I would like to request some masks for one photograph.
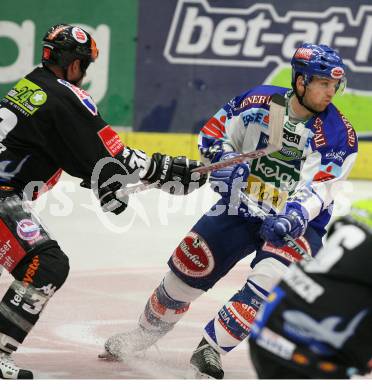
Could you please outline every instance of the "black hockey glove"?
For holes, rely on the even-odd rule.
[[[143,180],[145,180],[151,183],[158,182],[163,190],[171,194],[182,195],[190,193],[194,190],[204,185],[207,179],[207,174],[192,173],[192,170],[203,165],[201,162],[194,160],[190,160],[184,156],[172,157],[168,155],[164,155],[159,153],[153,153],[150,166]]]
[[[129,200],[129,196],[120,196],[120,192],[116,192],[122,187],[120,183],[116,182],[103,187],[98,189],[98,195],[101,207],[104,212],[111,212],[118,215],[124,211],[127,207]]]

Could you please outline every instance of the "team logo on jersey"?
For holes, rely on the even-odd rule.
[[[72,34],[76,41],[80,43],[86,43],[88,39],[88,38],[85,32],[81,29],[77,27],[74,27],[72,30]]]
[[[58,79],[57,81],[71,90],[77,97],[88,111],[92,113],[95,117],[98,113],[98,111],[97,107],[92,98],[87,92],[80,88],[72,84],[67,81],[62,79]]]
[[[210,274],[214,268],[215,263],[213,254],[205,241],[197,234],[193,232],[189,232],[188,234],[179,245],[174,252],[172,256],[172,261],[175,267],[181,272],[186,275],[198,278],[206,276]]]
[[[314,347],[321,353],[326,353],[331,351],[330,346],[339,350],[355,332],[360,323],[367,314],[367,310],[365,309],[356,314],[351,320],[345,319],[340,316],[332,316],[326,317],[320,320],[312,317],[304,312],[293,310],[287,310],[283,312],[282,316],[284,320],[283,329],[286,334],[297,339],[302,343],[310,347]]]
[[[17,105],[19,110],[26,116],[33,115],[47,100],[47,95],[39,86],[32,82],[24,78],[17,83],[8,93],[5,98]]]
[[[35,222],[30,219],[24,219],[18,222],[17,223],[17,233],[20,238],[26,241],[33,241],[37,240],[40,236],[40,226],[38,226]]]

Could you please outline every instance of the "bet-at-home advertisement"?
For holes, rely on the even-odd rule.
[[[371,110],[372,104],[372,2],[365,0],[342,1],[338,0],[307,1],[295,2],[287,0],[260,2],[245,0],[224,1],[214,0],[140,0],[137,55],[135,118],[134,127],[138,130],[148,131],[197,132],[202,124],[226,102],[231,98],[258,84],[274,84],[289,87],[291,74],[289,64],[296,47],[303,42],[327,44],[340,52],[347,66],[348,89],[345,95],[334,100],[336,104],[358,131],[372,130]]]

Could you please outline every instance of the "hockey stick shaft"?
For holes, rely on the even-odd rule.
[[[247,194],[241,191],[239,195],[241,202],[245,204],[252,215],[264,220],[268,215],[259,205],[249,198]],[[297,252],[298,252],[305,262],[314,260],[292,237],[286,234],[283,238],[287,245],[292,248]]]
[[[285,121],[286,107],[286,102],[284,96],[278,94],[274,94],[270,103],[269,116],[269,135],[268,144],[266,148],[261,149],[239,155],[230,159],[216,162],[212,164],[194,169],[193,172],[206,173],[237,164],[245,162],[251,159],[256,159],[265,156],[281,149],[283,141],[283,126]]]
[[[206,173],[237,164],[262,157],[281,149],[283,140],[283,126],[285,121],[286,103],[284,96],[278,94],[274,94],[271,100],[269,112],[269,135],[268,144],[266,148],[261,149],[242,154],[233,158],[197,168],[196,167],[191,173]],[[119,190],[120,194],[124,196],[154,188],[159,188],[158,184],[155,183],[151,184],[144,182],[142,183]]]

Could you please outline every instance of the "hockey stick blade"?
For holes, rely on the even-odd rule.
[[[225,167],[244,162],[250,159],[256,159],[282,149],[283,135],[283,125],[285,120],[286,106],[285,96],[274,94],[270,103],[269,118],[269,135],[268,144],[266,148],[261,149],[246,153],[240,155],[227,160],[217,162],[203,167],[196,168],[191,172],[205,173],[221,169]]]
[[[264,220],[268,215],[262,208],[251,199],[249,198],[247,194],[241,191],[239,195],[241,202],[245,204],[252,215]],[[292,237],[287,234],[283,238],[287,245],[295,250],[302,258],[306,262],[312,261],[314,260]]]

